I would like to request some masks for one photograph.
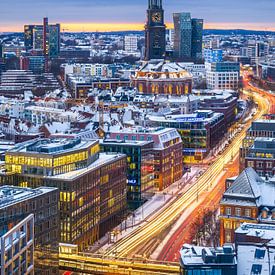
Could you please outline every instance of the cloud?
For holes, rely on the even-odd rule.
[[[146,17],[145,13],[147,6],[147,0],[65,0],[1,0],[0,19],[0,26],[17,25],[29,23],[37,23],[41,22],[44,16],[48,16],[51,22],[55,22],[68,23],[72,22],[77,23],[86,22],[109,23],[117,23],[121,22],[134,23],[143,23]],[[191,11],[193,16],[205,19],[205,23],[234,22],[267,23],[267,26],[275,22],[274,16],[275,4],[275,0],[163,0],[165,9],[166,21],[172,22],[172,12]]]

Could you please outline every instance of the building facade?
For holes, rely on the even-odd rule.
[[[258,138],[269,138],[274,139],[275,137],[275,120],[273,119],[268,120],[270,119],[263,120],[265,119],[261,119],[253,122],[246,134],[246,136],[243,141],[240,150],[240,169],[241,171],[247,167],[248,167],[248,163],[246,163],[246,158],[250,149],[254,144],[255,139]]]
[[[0,201],[0,215],[1,219],[0,224],[0,235],[6,234],[11,228],[16,228],[19,223],[30,215],[34,214],[34,234],[32,238],[34,242],[34,246],[36,253],[35,262],[36,270],[41,272],[46,275],[48,271],[51,274],[57,274],[58,266],[57,260],[58,246],[60,239],[60,225],[58,203],[59,193],[57,188],[43,187],[32,189],[23,187],[5,186],[0,186],[0,192],[1,196]],[[47,256],[47,261],[41,257],[41,252],[45,256]],[[6,184],[4,179],[1,176],[1,184]],[[21,182],[20,186],[26,186],[26,183]]]
[[[203,19],[199,19],[191,18],[191,13],[174,13],[173,17],[174,19],[175,36],[174,37],[174,45],[175,57],[180,60],[185,61],[197,60],[202,58],[202,41],[203,23]]]
[[[131,208],[138,208],[142,204],[150,197],[151,197],[155,190],[154,181],[154,165],[153,142],[151,141],[119,140],[104,139],[100,145],[103,152],[114,152],[121,153],[127,155],[127,201]]]
[[[124,37],[124,50],[128,53],[132,53],[137,51],[138,49],[138,37],[135,35],[128,35]]]
[[[183,95],[190,94],[192,90],[192,78],[191,74],[186,71],[183,67],[176,63],[163,62],[156,61],[158,62],[149,62],[144,65],[139,71],[138,70],[133,78],[132,76],[132,85],[138,89],[139,93],[144,94],[154,94],[177,95]]]
[[[30,275],[34,274],[34,216],[31,214],[17,224],[8,231],[3,235],[1,233],[0,242],[1,257],[0,266],[0,270],[1,274],[21,274]]]
[[[274,192],[275,177],[265,180],[258,175],[253,168],[246,168],[238,177],[232,180],[227,184],[227,188],[220,203],[220,238],[221,244],[228,243],[234,243],[235,239],[235,230],[243,223],[255,223],[274,224],[275,212],[273,196],[269,196]]]
[[[224,119],[224,115],[221,113],[215,113],[212,111],[202,110],[196,112],[192,114],[180,115],[169,115],[164,117],[158,116],[150,116],[149,119],[150,123],[154,126],[173,128],[177,130],[181,137],[183,142],[183,159],[184,163],[197,163],[203,160],[203,159],[210,151],[213,148],[217,145],[223,136],[226,128]]]
[[[6,171],[2,176],[7,183],[19,186],[23,185],[34,188],[41,186],[51,186],[59,189],[60,193],[59,203],[60,213],[61,242],[68,243],[79,244],[80,251],[92,244],[113,227],[117,225],[123,217],[124,212],[126,209],[126,188],[127,184],[126,169],[126,156],[119,154],[100,154],[99,141],[82,141],[79,139],[38,139],[40,140],[31,141],[18,145],[14,150],[10,150],[6,155]]]
[[[153,150],[150,149],[154,156],[154,170],[155,178],[154,176],[155,187],[160,191],[161,191],[182,178],[183,173],[182,150],[182,141],[178,132],[174,129],[169,128],[167,129],[161,127],[159,128],[148,128],[137,127],[133,128],[125,128],[120,131],[115,131],[110,133],[110,138],[115,140],[122,141],[145,141],[154,142]]]
[[[60,24],[51,25],[48,21],[48,18],[44,18],[43,21],[43,25],[25,25],[24,28],[24,32],[25,46],[27,50],[33,49],[38,50],[43,50],[43,55],[46,57],[56,57],[59,55],[60,49]]]
[[[164,59],[166,50],[166,27],[164,21],[164,11],[162,5],[162,0],[148,0],[147,21],[145,28],[145,60],[158,59]]]
[[[253,145],[249,148],[245,158],[245,168],[250,167],[254,168],[258,174],[259,175],[263,177],[271,177],[275,176],[275,139],[273,138],[265,138],[261,137],[263,138],[256,138]]]
[[[210,63],[221,62],[223,61],[223,50],[221,49],[215,49],[209,48],[205,48],[204,51],[204,58],[206,63]]]
[[[229,90],[227,89],[235,90],[235,91],[239,89],[240,83],[240,65],[239,63],[231,62],[218,62],[214,63],[206,63],[206,72],[207,88],[210,89]]]

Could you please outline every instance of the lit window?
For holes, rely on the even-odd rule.
[[[237,216],[241,216],[241,208],[236,208],[235,211],[235,215]]]
[[[251,210],[249,209],[245,209],[245,216],[247,217],[251,217]]]
[[[226,215],[231,215],[231,209],[232,208],[228,207],[226,209]]]

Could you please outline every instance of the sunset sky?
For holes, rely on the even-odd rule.
[[[145,11],[147,7],[147,0],[62,0],[1,0],[0,19],[0,32],[7,31],[23,31],[23,25],[28,24],[41,23],[43,17],[48,16],[52,23],[58,22],[62,24],[62,28],[72,31],[95,31],[130,30],[138,30],[142,29],[145,21]],[[164,4],[167,25],[171,28],[172,16],[172,12],[190,11],[194,17],[205,19],[205,28],[242,28],[260,30],[275,30],[275,0],[163,0]]]

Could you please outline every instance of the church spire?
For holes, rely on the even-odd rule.
[[[162,7],[162,0],[149,0],[148,4],[148,8],[150,9],[154,8],[158,8],[161,9]]]

